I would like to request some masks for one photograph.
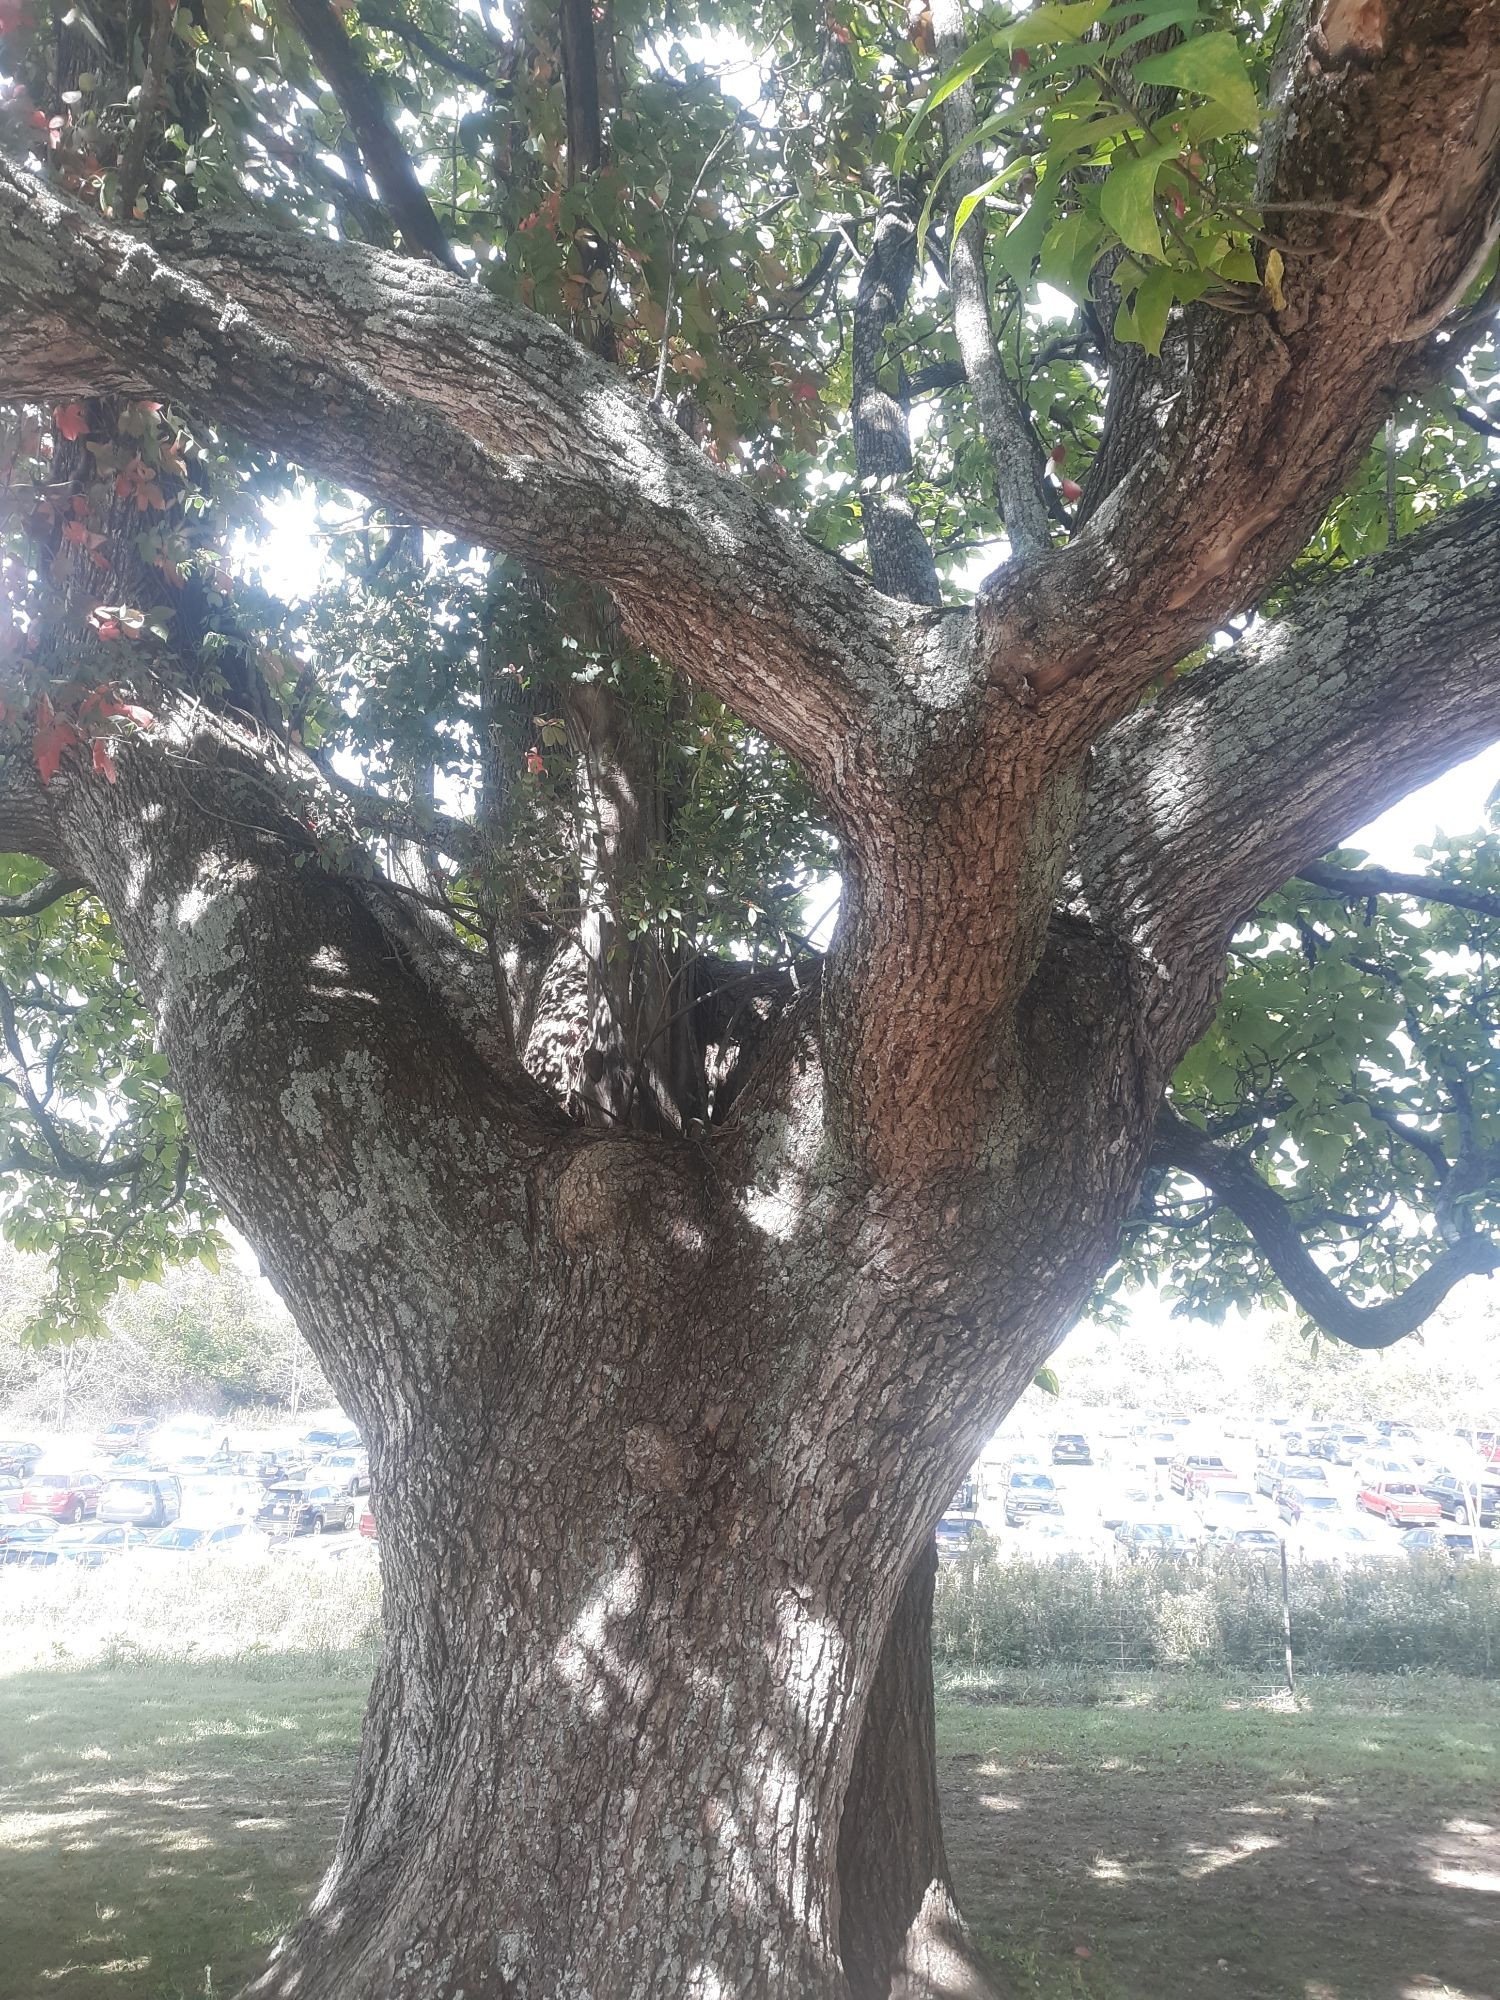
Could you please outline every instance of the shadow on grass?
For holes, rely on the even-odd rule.
[[[945,1705],[940,1744],[948,1846],[963,1907],[1007,1976],[1007,1992],[1095,2000],[1207,2000],[1220,1995],[1249,2000],[1500,2000],[1500,1695],[1469,1682],[1465,1693],[1443,1690],[1425,1711],[1419,1689],[1355,1698],[1317,1690],[1300,1706],[1278,1700],[1156,1701],[1138,1685],[1088,1689],[1086,1706],[1056,1706],[1024,1690],[1021,1705]]]
[[[327,1863],[340,1821],[373,1661],[368,1652],[265,1655],[229,1664],[148,1663],[29,1672],[0,1678],[0,1904],[4,1912],[0,1978],[2,2000],[223,2000],[265,1957],[269,1946],[304,1905]]]

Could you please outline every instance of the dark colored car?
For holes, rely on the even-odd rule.
[[[51,1541],[60,1531],[58,1522],[42,1515],[23,1519],[17,1518],[0,1523],[0,1558],[9,1563],[27,1561],[32,1550]]]
[[[128,1530],[122,1526],[96,1527],[60,1530],[30,1546],[17,1548],[17,1559],[33,1566],[46,1567],[75,1563],[84,1567],[96,1567],[112,1557],[123,1554],[128,1544]]]
[[[286,1483],[272,1488],[267,1495],[266,1503],[256,1515],[256,1524],[273,1536],[320,1535],[329,1528],[345,1529],[353,1526],[359,1510],[355,1499],[325,1483]]]
[[[44,1454],[43,1446],[19,1440],[0,1440],[0,1474],[15,1474],[23,1480],[29,1475]]]
[[[1054,1439],[1051,1455],[1053,1464],[1093,1465],[1091,1450],[1087,1438],[1079,1434],[1060,1434]]]
[[[1008,1478],[1004,1499],[1004,1517],[1007,1525],[1014,1527],[1027,1518],[1040,1514],[1060,1514],[1063,1510],[1054,1482],[1048,1473],[1014,1470]]]
[[[1457,1530],[1424,1524],[1404,1530],[1399,1539],[1402,1547],[1414,1554],[1444,1554],[1452,1556],[1473,1555],[1479,1553],[1474,1534],[1470,1531]]]
[[[1469,1521],[1475,1486],[1478,1485],[1479,1526],[1486,1527],[1500,1526],[1500,1483],[1461,1481],[1455,1474],[1445,1472],[1437,1474],[1422,1483],[1422,1493],[1437,1502],[1444,1518],[1466,1525]]]
[[[52,1471],[30,1474],[21,1495],[20,1512],[45,1514],[61,1522],[72,1524],[95,1517],[104,1483],[96,1474],[86,1471]]]
[[[168,1474],[129,1473],[112,1476],[105,1484],[99,1499],[97,1519],[105,1523],[119,1523],[141,1529],[160,1529],[177,1520],[181,1511],[181,1491],[177,1478]]]

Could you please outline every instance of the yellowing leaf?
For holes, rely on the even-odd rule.
[[[1279,312],[1285,310],[1287,302],[1283,288],[1284,260],[1280,251],[1272,249],[1267,255],[1264,276],[1265,287],[1274,310]]]

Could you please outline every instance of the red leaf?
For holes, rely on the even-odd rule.
[[[81,403],[73,402],[54,409],[53,415],[55,428],[68,441],[77,441],[89,434],[89,425]]]
[[[92,748],[92,761],[94,771],[103,775],[110,784],[115,783],[117,778],[117,767],[104,739],[95,739]]]
[[[35,734],[33,742],[34,757],[44,785],[49,784],[58,771],[63,754],[79,741],[78,730],[69,722],[58,717],[42,723]]]

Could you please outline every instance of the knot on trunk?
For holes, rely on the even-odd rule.
[[[667,1252],[674,1262],[684,1257],[695,1262],[708,1253],[708,1237],[696,1192],[647,1144],[626,1139],[588,1142],[565,1166],[556,1184],[553,1213],[555,1232],[564,1249],[577,1250],[606,1238],[628,1236],[633,1245]]]
[[[627,1431],[624,1442],[624,1455],[627,1472],[635,1487],[656,1493],[679,1494],[686,1490],[698,1471],[698,1454],[691,1446],[673,1436],[659,1424],[635,1424]]]

